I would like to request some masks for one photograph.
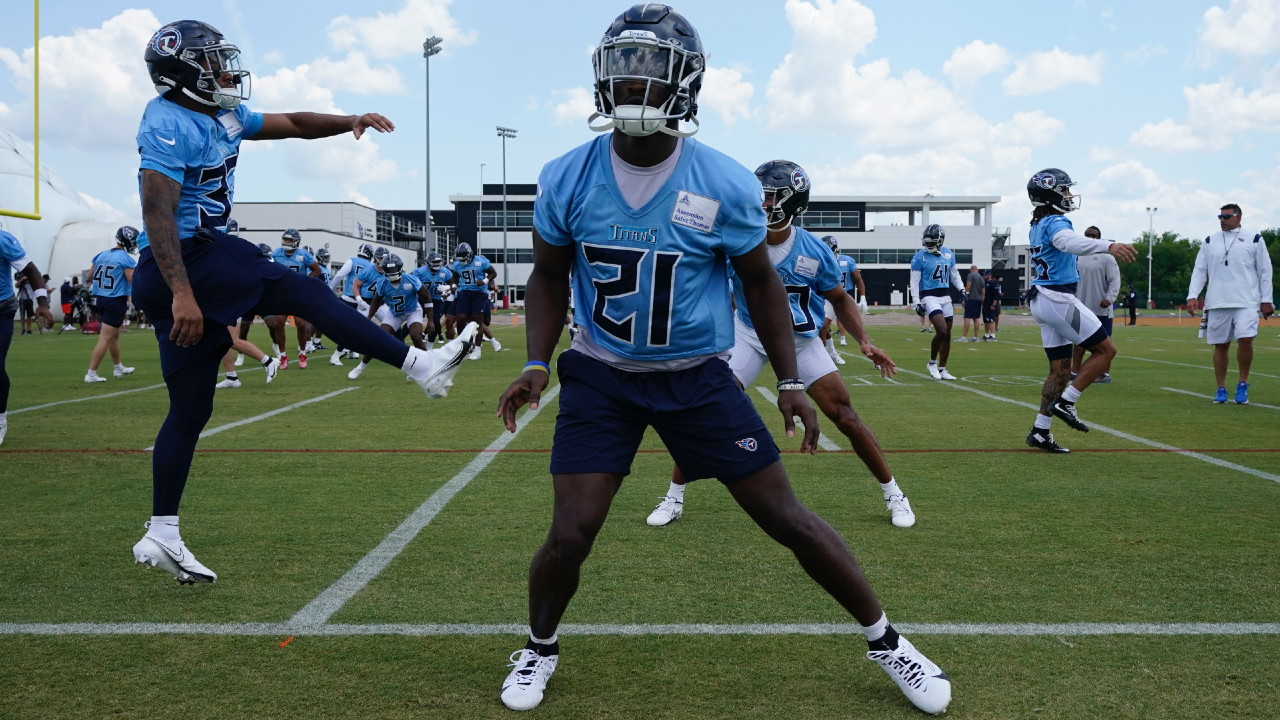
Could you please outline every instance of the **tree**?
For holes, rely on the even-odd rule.
[[[1157,307],[1168,307],[1181,304],[1185,299],[1200,241],[1182,237],[1173,232],[1165,232],[1157,235],[1151,263],[1155,280],[1152,295]],[[1132,284],[1139,297],[1146,299],[1148,280],[1147,274],[1148,262],[1147,255],[1151,237],[1149,233],[1145,233],[1132,243],[1139,257],[1131,263],[1119,263],[1122,287]],[[1280,230],[1276,238],[1280,241]]]

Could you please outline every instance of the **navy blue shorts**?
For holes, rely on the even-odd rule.
[[[444,302],[442,299],[435,299],[433,302],[432,314],[437,332],[441,332],[444,326],[443,322],[443,318],[448,312],[449,303]]]
[[[451,317],[456,317],[457,313],[456,311],[457,303],[456,296],[455,299],[448,302],[445,310],[445,314]]]
[[[101,296],[94,296],[94,311],[100,318],[102,323],[119,329],[123,324],[128,309],[128,298],[124,296],[111,297]]]
[[[984,323],[994,323],[998,313],[998,306],[988,306],[983,308],[982,317]]]
[[[459,290],[455,302],[455,316],[464,315],[481,315],[488,310],[489,306],[488,296],[485,292],[466,290]]]
[[[967,299],[966,297],[964,307],[964,318],[967,319],[976,320],[979,318],[981,309],[981,300]]]
[[[1109,316],[1099,316],[1099,319],[1105,332],[1108,337],[1112,337],[1113,325],[1113,317]]]
[[[727,485],[751,476],[780,460],[779,452],[766,426],[746,394],[739,388],[727,363],[717,358],[695,367],[675,372],[630,372],[618,369],[571,349],[558,356],[557,370],[561,388],[550,468],[552,474],[609,473],[627,476],[647,427],[653,426],[687,480],[715,477]]]

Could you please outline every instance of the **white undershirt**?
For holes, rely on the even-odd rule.
[[[769,257],[770,263],[776,267],[788,256],[794,246],[796,235],[794,225],[790,230],[790,234],[787,239],[783,243],[776,245],[771,245],[766,242],[766,246]]]
[[[680,158],[683,146],[683,139],[678,137],[675,149],[670,156],[658,164],[651,167],[639,167],[627,163],[620,158],[610,141],[610,159],[615,180],[624,200],[633,210],[637,210],[650,202],[671,175]]]

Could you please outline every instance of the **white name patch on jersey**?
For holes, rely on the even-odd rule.
[[[680,224],[707,233],[712,232],[720,206],[720,202],[716,200],[681,190],[678,195],[671,218],[672,223]]]
[[[796,258],[795,265],[795,271],[797,274],[809,277],[816,277],[820,264],[817,259],[801,255]]]
[[[226,113],[216,118],[226,129],[229,138],[233,138],[242,132],[242,125],[234,113]]]

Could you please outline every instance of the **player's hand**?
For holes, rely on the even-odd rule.
[[[503,419],[506,429],[510,432],[516,432],[515,414],[520,408],[527,403],[531,409],[537,409],[539,405],[541,392],[549,383],[549,375],[537,369],[524,371],[507,389],[500,397],[496,416]]]
[[[917,303],[914,308],[917,315],[921,317],[925,317],[925,308],[923,304]]]
[[[193,346],[199,343],[203,336],[204,322],[203,315],[191,292],[188,290],[181,293],[175,293],[171,308],[174,321],[169,337],[180,347],[186,347]]]
[[[1194,313],[1198,308],[1198,298],[1188,298],[1186,302],[1186,306],[1188,311]]]
[[[363,135],[366,128],[372,128],[380,132],[385,133],[394,131],[395,127],[391,121],[378,113],[368,113],[358,116],[353,125],[352,132],[357,141]]]
[[[1274,311],[1274,304],[1270,303],[1262,303],[1260,307],[1264,319],[1270,318]]]
[[[1122,243],[1113,243],[1109,246],[1108,253],[1125,262],[1132,262],[1138,257],[1135,249],[1130,245]]]
[[[48,330],[52,328],[54,320],[48,305],[38,305],[35,311],[38,326],[43,330]]]
[[[784,426],[787,437],[795,437],[795,425],[794,418],[798,415],[805,427],[805,433],[801,445],[801,452],[815,454],[818,446],[818,439],[819,431],[816,413],[801,390],[787,390],[779,392],[777,404],[784,418]]]
[[[882,350],[869,343],[861,346],[861,350],[866,357],[872,361],[883,377],[890,378],[898,371],[895,364],[889,356]]]
[[[1103,309],[1107,308],[1111,305],[1111,301],[1108,300],[1104,298],[1100,303],[1100,307]]]

